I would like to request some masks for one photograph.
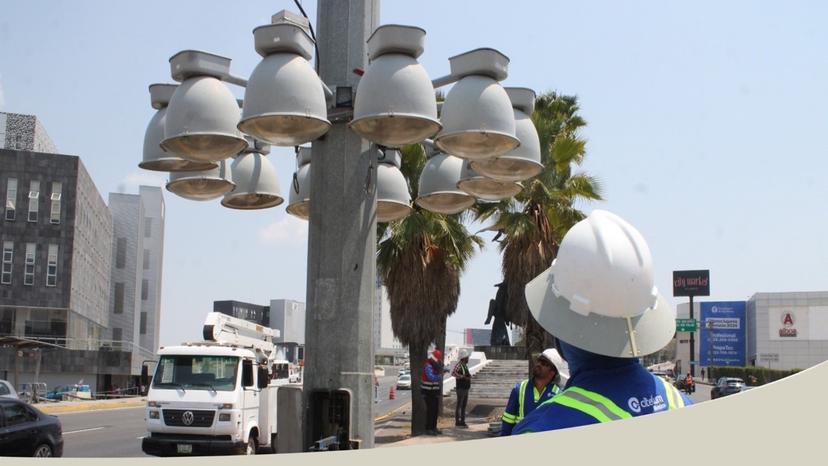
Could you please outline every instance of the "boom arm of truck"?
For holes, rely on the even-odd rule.
[[[205,341],[213,341],[218,343],[251,348],[255,351],[259,363],[264,363],[271,360],[277,356],[276,348],[272,339],[279,337],[279,330],[262,326],[243,319],[216,312],[211,312],[207,315],[203,328],[203,337]]]

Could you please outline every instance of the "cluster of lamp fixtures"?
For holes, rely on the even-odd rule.
[[[496,50],[481,48],[450,58],[450,75],[432,81],[417,60],[424,50],[425,30],[412,26],[388,25],[378,27],[367,41],[369,64],[358,84],[349,129],[375,144],[377,156],[377,220],[382,223],[401,219],[412,211],[412,201],[402,172],[400,146],[422,143],[429,158],[420,177],[417,204],[426,210],[454,215],[479,201],[495,201],[511,197],[522,191],[521,182],[542,172],[539,138],[530,117],[534,109],[535,92],[525,88],[503,88],[499,82],[507,77],[508,58]],[[283,10],[272,17],[272,24],[253,29],[255,49],[263,58],[247,81],[230,75],[230,59],[201,51],[183,51],[170,58],[172,78],[181,84],[154,84],[149,87],[152,106],[157,110],[146,131],[141,169],[170,172],[168,190],[186,199],[202,201],[222,198],[221,205],[236,209],[263,209],[284,203],[274,166],[267,157],[271,145],[296,147],[297,168],[291,181],[287,212],[301,219],[309,219],[311,148],[303,145],[323,136],[331,126],[327,110],[335,105],[332,94],[309,64],[315,46],[307,19]],[[441,106],[439,117],[434,88],[454,83]],[[244,101],[237,101],[224,83],[245,85]]]

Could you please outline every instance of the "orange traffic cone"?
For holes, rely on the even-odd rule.
[[[392,385],[390,388],[389,393],[389,400],[394,400],[396,397],[396,390],[395,386]]]

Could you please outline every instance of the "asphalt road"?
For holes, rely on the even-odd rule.
[[[64,443],[64,457],[141,457],[146,456],[141,449],[141,439],[146,433],[144,417],[145,407],[104,410],[58,414],[63,427]],[[390,413],[410,402],[410,391],[397,390],[395,400],[389,400],[389,389],[396,384],[396,376],[380,377],[380,387],[378,391],[378,399],[374,406],[374,417],[379,418]]]

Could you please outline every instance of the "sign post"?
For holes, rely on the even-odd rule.
[[[690,320],[694,320],[694,305],[693,300],[694,296],[709,296],[709,270],[690,270],[686,271],[673,271],[673,296],[689,296],[689,314]],[[690,359],[692,360],[695,356],[695,327],[690,333]],[[691,376],[695,377],[695,365],[691,363],[690,368]]]

